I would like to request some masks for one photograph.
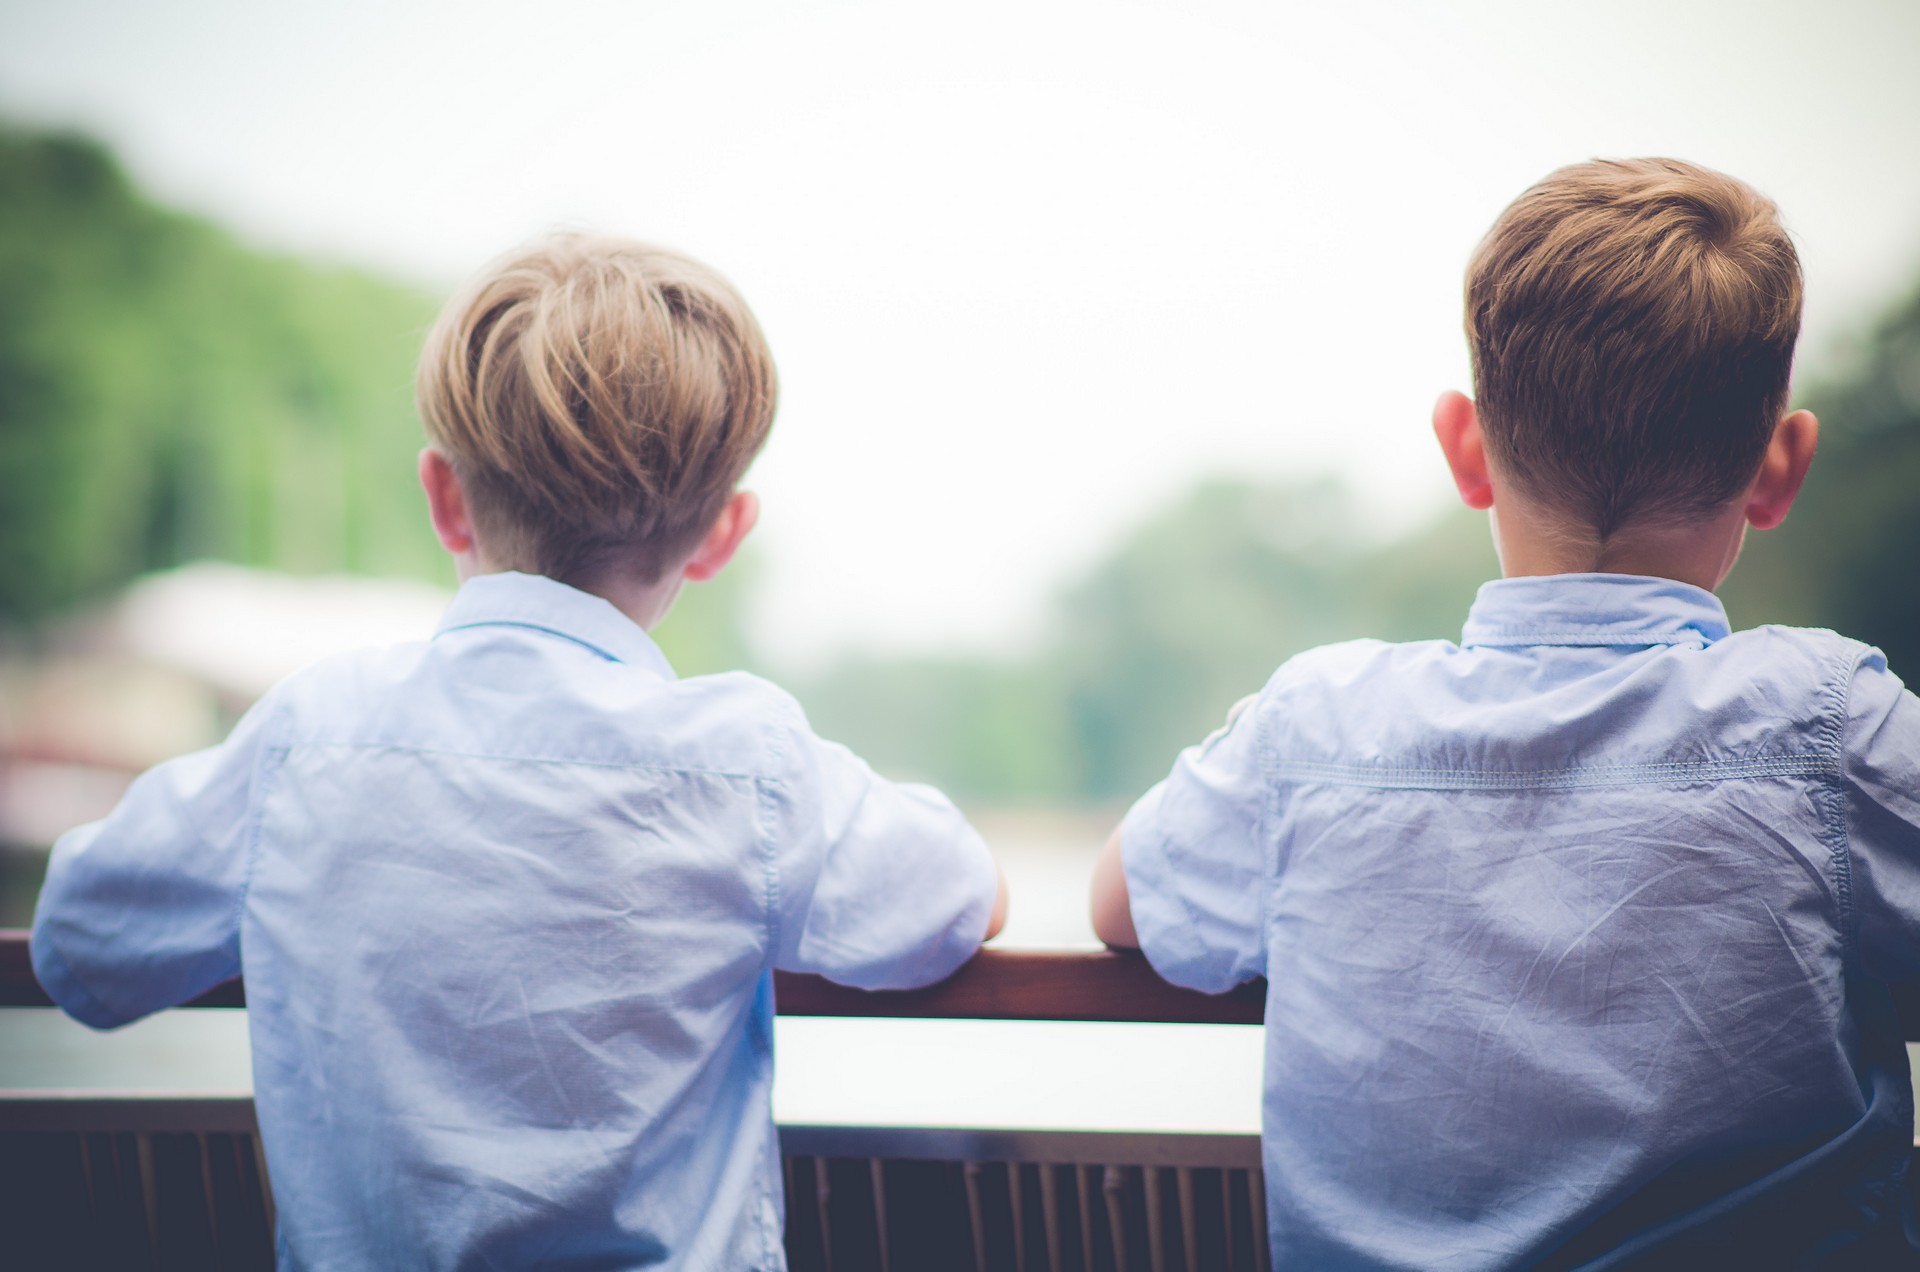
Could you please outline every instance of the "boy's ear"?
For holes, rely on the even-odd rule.
[[[474,551],[475,541],[471,521],[458,478],[446,456],[436,448],[428,447],[420,452],[418,464],[419,478],[427,498],[430,516],[436,534],[444,549],[457,558]]]
[[[1487,464],[1483,439],[1474,402],[1459,392],[1450,390],[1441,395],[1434,408],[1433,428],[1462,500],[1471,510],[1486,510],[1494,504],[1494,492]]]
[[[728,564],[742,542],[757,522],[760,502],[753,492],[737,491],[729,499],[703,539],[683,568],[683,575],[688,581],[702,582],[713,578]]]
[[[1746,520],[1754,529],[1771,529],[1784,521],[1801,488],[1817,449],[1818,421],[1810,411],[1798,410],[1781,419],[1776,426],[1763,458],[1761,466],[1748,493],[1745,509]]]

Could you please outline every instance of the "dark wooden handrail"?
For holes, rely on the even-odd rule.
[[[989,949],[984,949],[949,979],[931,987],[905,991],[867,991],[841,986],[816,975],[776,972],[776,1005],[780,1015],[1223,1024],[1260,1024],[1263,1014],[1266,982],[1256,980],[1217,996],[1174,987],[1158,977],[1140,954],[1108,951]],[[32,972],[26,931],[0,928],[0,1007],[41,1007],[53,1005]],[[1894,1002],[1907,1040],[1920,1042],[1920,983],[1893,986]],[[244,1007],[244,986],[233,980],[182,1006],[197,1008]]]
[[[1160,979],[1139,954],[1104,951],[1042,951],[986,948],[951,978],[928,988],[905,991],[867,991],[843,987],[816,975],[776,972],[776,1008],[781,1015],[1246,1024],[1260,1024],[1266,990],[1263,982],[1249,983],[1217,997],[1175,987]],[[51,1006],[50,1000],[33,975],[26,931],[0,929],[0,1007]],[[234,980],[184,1005],[190,1007],[244,1007],[244,986]]]

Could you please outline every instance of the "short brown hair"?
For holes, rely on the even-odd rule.
[[[1803,302],[1799,260],[1771,202],[1741,181],[1694,164],[1655,158],[1581,163],[1552,173],[1509,205],[1480,244],[1467,271],[1465,321],[1482,430],[1491,458],[1524,492],[1581,521],[1604,538],[1629,523],[1687,521],[1725,506],[1756,473],[1774,426],[1783,413]]]
[[[449,303],[427,339],[416,378],[416,398],[429,438],[450,457],[482,544],[492,563],[585,584],[613,569],[654,581],[696,545],[718,515],[770,430],[776,399],[775,369],[763,336],[745,301],[718,273],[676,252],[622,239],[569,233],[538,241],[499,260]]]

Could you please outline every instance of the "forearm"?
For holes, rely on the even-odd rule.
[[[51,995],[74,1016],[98,1027],[110,1027],[185,1001],[240,973],[238,919],[248,865],[245,825],[254,749],[244,728],[224,745],[169,761],[138,777],[107,819],[68,832],[55,844],[36,908],[32,946],[36,971]]]
[[[1009,886],[1004,869],[996,859],[995,866],[997,876],[996,897],[983,938],[983,942],[994,938],[1003,930],[1009,910]]]
[[[1139,946],[1132,915],[1122,856],[1122,833],[1116,828],[1096,861],[1091,884],[1091,921],[1096,936],[1109,946],[1133,949]]]

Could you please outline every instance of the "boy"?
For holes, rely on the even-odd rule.
[[[419,466],[433,525],[463,584],[433,640],[324,662],[272,690],[221,746],[146,773],[108,820],[69,833],[56,846],[32,935],[36,974],[63,1008],[96,1028],[124,1023],[246,973],[259,1121],[278,1207],[280,1265],[306,1268],[533,1267],[783,1268],[778,1150],[770,1108],[773,968],[815,971],[861,987],[913,986],[946,977],[1004,920],[1005,886],[980,838],[937,792],[883,782],[848,751],[815,738],[791,697],[746,674],[677,680],[644,630],[666,613],[683,581],[712,578],[754,525],[757,503],[735,486],[768,432],[774,409],[774,366],[753,315],[723,278],[685,257],[621,240],[562,236],[504,259],[450,304],[427,341],[416,388],[430,440]]]
[[[1802,300],[1798,261],[1772,205],[1738,180],[1682,162],[1586,163],[1553,173],[1503,212],[1469,265],[1465,310],[1477,401],[1446,394],[1433,425],[1463,501],[1488,512],[1505,577],[1481,588],[1459,644],[1348,642],[1295,657],[1130,811],[1095,871],[1095,928],[1110,944],[1138,944],[1167,979],[1212,992],[1262,974],[1268,979],[1263,1150],[1274,1266],[1288,1268],[1908,1267],[1917,1261],[1904,1173],[1913,1135],[1906,1058],[1884,983],[1920,971],[1920,708],[1874,650],[1825,631],[1770,627],[1732,634],[1713,591],[1732,568],[1746,530],[1785,518],[1814,454],[1817,421],[1785,405]]]

